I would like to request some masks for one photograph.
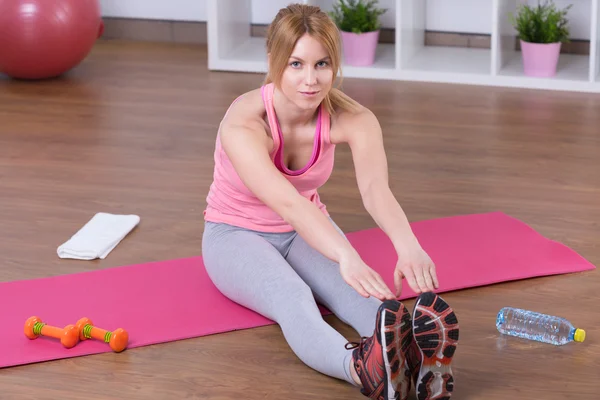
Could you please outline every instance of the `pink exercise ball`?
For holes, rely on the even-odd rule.
[[[0,72],[17,79],[43,79],[57,77],[72,69],[87,57],[97,39],[102,35],[104,27],[101,17],[101,12],[98,0],[0,0]]]

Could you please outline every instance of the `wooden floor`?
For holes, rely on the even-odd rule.
[[[217,126],[226,107],[239,94],[262,83],[261,75],[207,72],[205,47],[100,42],[86,61],[65,79],[35,83],[0,80],[0,281],[43,277],[200,254],[205,198],[212,175],[212,154]],[[372,109],[381,120],[388,152],[392,188],[411,220],[500,210],[526,222],[543,234],[567,244],[596,265],[600,265],[600,95],[447,85],[346,79],[345,90]],[[454,398],[492,400],[521,399],[597,399],[600,395],[600,318],[598,313],[600,275],[597,271],[509,283],[445,294],[461,319],[461,342],[455,359],[456,385]],[[40,399],[360,399],[364,396],[345,383],[320,375],[302,364],[288,348],[277,325],[135,349],[0,370],[0,400]],[[587,330],[587,343],[557,347],[500,337],[495,328],[495,312],[509,303],[569,318]],[[139,214],[143,223],[103,261],[60,260],[55,250],[97,211]],[[333,178],[321,192],[338,224],[347,232],[375,226],[360,204],[348,149],[340,146]],[[351,339],[357,336],[333,317],[326,319]]]

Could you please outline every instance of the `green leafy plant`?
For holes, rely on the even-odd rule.
[[[537,6],[523,5],[519,5],[516,18],[511,12],[509,16],[511,22],[517,31],[520,39],[526,42],[546,44],[547,43],[568,42],[570,33],[568,25],[568,20],[566,16],[572,5],[570,5],[561,10],[550,0],[543,3],[538,2]]]
[[[340,30],[347,32],[359,33],[370,32],[380,29],[381,24],[378,18],[388,10],[386,9],[377,7],[378,0],[338,0],[333,6],[333,11],[329,14]]]

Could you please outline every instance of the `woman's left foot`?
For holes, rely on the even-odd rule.
[[[414,376],[416,392],[418,400],[450,400],[454,387],[454,379],[451,367],[451,362],[457,346],[459,337],[459,327],[457,318],[451,307],[437,294],[430,292],[426,292],[417,297],[413,313],[413,334],[415,340],[410,347],[407,356]]]
[[[375,330],[373,336],[363,339],[358,343],[351,343],[349,349],[353,349],[353,365],[361,382],[361,393],[372,399],[381,400],[406,400],[411,389],[411,377],[405,357],[406,350],[412,341],[412,329],[409,312],[403,304],[398,301],[386,300],[380,306],[377,314]]]

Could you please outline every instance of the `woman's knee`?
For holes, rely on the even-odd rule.
[[[288,285],[286,288],[275,293],[271,293],[272,297],[271,302],[272,307],[271,310],[272,319],[283,327],[295,327],[297,329],[302,326],[305,327],[320,323],[322,319],[322,315],[317,303],[309,286],[303,282],[299,282],[293,286]]]

